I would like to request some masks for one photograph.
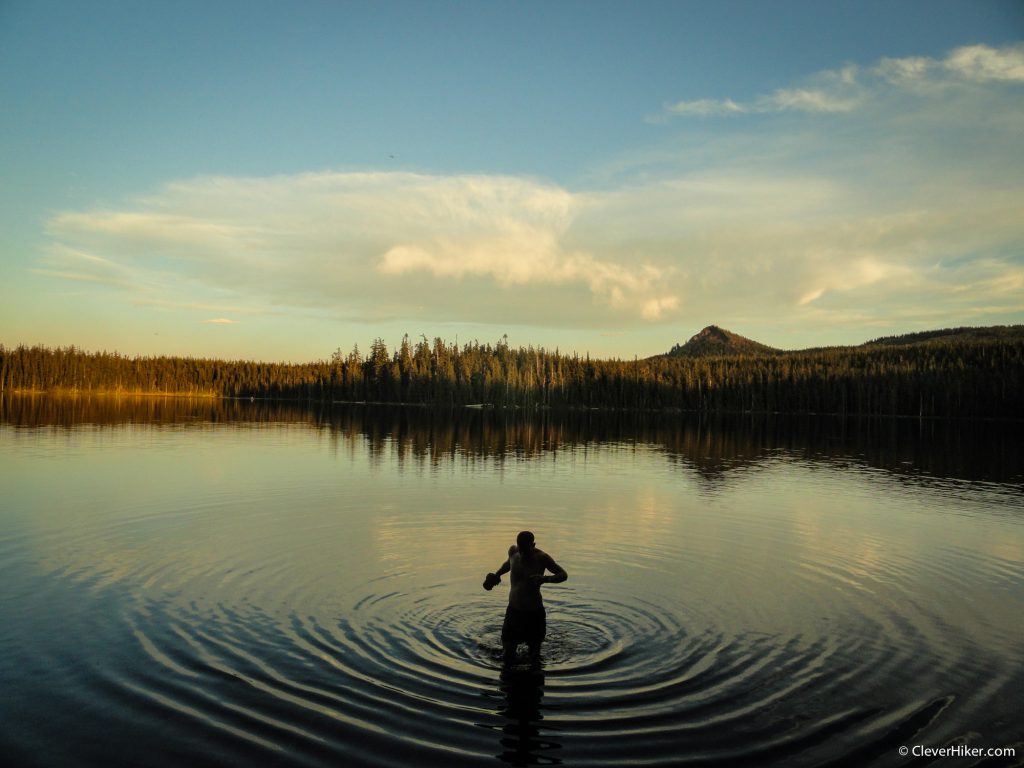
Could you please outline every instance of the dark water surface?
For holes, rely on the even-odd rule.
[[[582,415],[558,417],[368,408],[304,409],[238,401],[0,399],[0,756],[15,765],[530,765],[1014,765],[1024,756],[1024,455],[1020,425],[748,417],[732,420]],[[485,593],[479,585],[524,527],[570,572],[566,584],[545,586],[549,633],[540,670],[501,667],[499,633],[508,584]],[[903,758],[903,746],[1016,747],[1012,760]]]

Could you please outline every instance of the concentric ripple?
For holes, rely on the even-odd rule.
[[[285,430],[258,446],[293,464],[265,462],[255,471],[217,465],[228,450],[258,462],[247,435],[209,447],[185,440],[181,451],[207,451],[195,464],[215,466],[217,479],[180,492],[174,479],[146,491],[144,505],[116,489],[119,469],[63,501],[36,486],[37,508],[0,532],[0,672],[5,688],[3,750],[18,764],[479,766],[491,764],[650,765],[898,765],[903,744],[1009,746],[1019,736],[1024,568],[1021,524],[982,488],[969,515],[970,488],[960,484],[955,498],[907,496],[905,490],[780,458],[721,497],[685,493],[687,479],[653,452],[593,447],[572,473],[527,462],[487,475],[486,466],[422,476],[391,467],[323,459],[299,434]],[[549,629],[540,664],[503,664],[500,635],[507,585],[485,593],[479,583],[518,526],[537,526],[571,576],[566,583],[544,587]],[[142,467],[154,478],[171,447],[162,443],[159,457]],[[956,506],[938,525],[932,507]]]
[[[570,748],[574,763],[600,765],[635,764],[727,764],[737,760],[786,765],[826,763],[837,754],[858,753],[868,762],[891,753],[959,702],[968,709],[980,705],[970,680],[987,679],[987,696],[1008,691],[1021,678],[1018,671],[973,657],[969,641],[957,649],[949,636],[940,648],[931,643],[925,622],[882,607],[851,617],[842,633],[812,637],[733,631],[717,624],[716,615],[679,602],[656,602],[589,589],[586,600],[569,588],[548,599],[548,635],[539,669],[524,656],[510,669],[501,665],[501,604],[469,594],[457,595],[461,585],[444,583],[389,589],[416,583],[412,573],[401,578],[376,580],[348,593],[351,602],[336,617],[296,612],[275,618],[251,609],[218,608],[203,621],[183,613],[177,622],[151,614],[152,637],[142,625],[134,629],[148,651],[179,682],[206,680],[188,690],[209,692],[209,678],[236,687],[228,717],[198,708],[181,689],[165,703],[205,719],[209,727],[249,737],[267,748],[329,761],[335,749],[358,749],[361,762],[382,765],[399,753],[412,763],[472,763],[496,757],[523,763],[552,762]],[[895,705],[891,690],[904,684],[935,694]]]

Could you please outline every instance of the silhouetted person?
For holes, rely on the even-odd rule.
[[[540,588],[543,583],[560,583],[567,579],[567,572],[557,564],[550,555],[536,548],[534,534],[528,531],[518,533],[516,544],[509,548],[507,559],[496,572],[487,574],[483,587],[488,590],[499,583],[501,575],[511,572],[511,584],[509,600],[501,635],[505,662],[510,663],[514,660],[517,646],[523,642],[527,643],[533,661],[539,661],[540,649],[546,634],[546,618]],[[553,575],[544,575],[546,570]]]

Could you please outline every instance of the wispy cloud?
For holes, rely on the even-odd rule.
[[[681,101],[665,106],[665,114],[676,116],[705,116],[739,114],[751,111],[749,105],[742,105],[730,99],[717,100],[713,99],[700,99],[692,101]]]
[[[983,45],[975,45],[956,49],[941,64],[948,71],[966,79],[980,82],[995,81],[1024,82],[1024,45],[1019,45],[996,49]]]
[[[652,122],[663,122],[672,117],[700,117],[797,112],[824,114],[853,112],[893,88],[918,86],[926,82],[932,85],[963,83],[1024,82],[1024,44],[997,48],[981,45],[956,48],[942,60],[925,57],[883,58],[875,65],[865,68],[849,64],[839,69],[820,72],[791,87],[779,89],[748,102],[736,101],[730,98],[686,100],[665,104],[661,113],[647,118]]]
[[[110,259],[105,258],[56,242],[49,245],[44,256],[39,260],[39,266],[32,270],[37,274],[67,280],[84,282],[131,290],[137,286],[138,282],[128,269]]]
[[[240,321],[224,318],[218,318],[214,319],[209,319],[202,321],[204,324],[231,325],[236,324]]]
[[[758,100],[756,110],[760,112],[772,112],[795,111],[811,113],[842,113],[852,111],[860,105],[861,97],[847,88],[845,93],[821,88],[793,88],[778,90],[769,96]]]

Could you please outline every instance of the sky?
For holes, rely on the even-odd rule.
[[[178,2],[0,0],[0,344],[74,345],[87,350],[305,362],[381,338],[393,349],[404,335],[528,346],[620,359],[660,354],[712,323],[784,350],[861,342],[881,336],[945,327],[1024,323],[1024,4],[1023,0],[614,2]]]

